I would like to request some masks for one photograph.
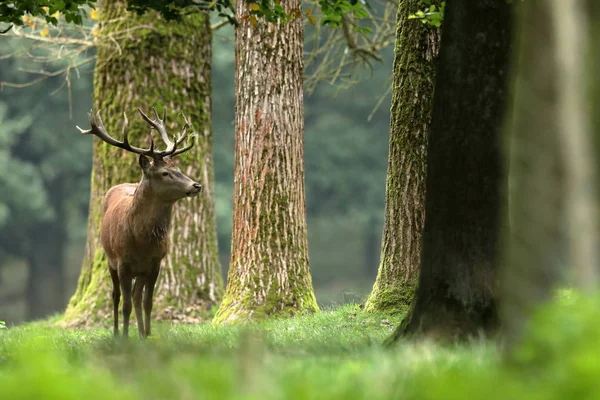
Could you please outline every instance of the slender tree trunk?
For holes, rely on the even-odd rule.
[[[303,27],[301,18],[286,24],[272,24],[261,21],[253,25],[250,20],[241,18],[247,9],[244,1],[238,1],[236,7],[236,15],[241,24],[236,31],[235,47],[236,55],[236,124],[234,206],[231,260],[225,297],[212,323],[217,324],[260,318],[272,315],[287,315],[318,310],[312,287],[308,256],[304,176],[303,122]],[[300,0],[282,2],[287,12],[300,8]]]
[[[440,38],[440,29],[428,27],[416,19],[408,19],[409,15],[420,9],[423,4],[421,0],[401,0],[398,7],[395,55],[393,74],[394,79],[392,101],[386,193],[386,209],[379,270],[373,290],[365,305],[365,310],[375,312],[406,312],[412,300],[418,275],[421,249],[421,239],[425,210],[425,190],[427,133],[429,129],[434,86],[435,68]]]
[[[565,0],[530,0],[519,6],[519,21],[518,72],[515,77],[515,101],[509,128],[507,132],[510,142],[508,154],[511,181],[510,200],[510,229],[506,229],[506,250],[502,280],[503,299],[502,316],[509,349],[524,332],[530,313],[543,302],[551,298],[557,286],[568,284],[584,289],[596,289],[598,284],[598,208],[597,187],[598,181],[597,136],[600,120],[590,110],[598,109],[592,105],[600,90],[597,67],[600,63],[589,56],[598,57],[595,45],[600,32],[597,20],[600,15],[600,8],[596,2]],[[590,27],[596,26],[596,36],[590,36]]]
[[[178,202],[174,209],[169,253],[163,261],[155,297],[154,309],[157,318],[196,321],[201,314],[220,299],[222,292],[222,282],[217,254],[216,221],[214,207],[214,176],[213,172],[210,97],[211,33],[208,16],[201,13],[187,16],[179,23],[167,22],[153,12],[140,17],[125,11],[124,0],[106,0],[101,3],[94,99],[95,109],[100,110],[109,133],[114,136],[120,136],[124,110],[129,113],[129,141],[141,145],[149,145],[148,127],[137,114],[138,106],[147,112],[153,106],[160,110],[165,105],[168,109],[168,127],[173,135],[181,129],[183,120],[178,114],[181,110],[190,118],[198,137],[194,149],[178,157],[178,164],[184,173],[201,183],[204,189],[202,196]],[[111,299],[110,292],[111,286],[105,254],[99,244],[102,199],[107,190],[115,184],[140,181],[141,176],[136,157],[95,139],[87,247],[77,290],[66,311],[65,322],[74,326],[109,318]]]
[[[506,87],[511,43],[512,17],[511,8],[505,1],[485,0],[475,2],[455,0],[447,4],[438,66],[431,127],[428,145],[428,165],[426,183],[426,214],[423,235],[423,250],[417,292],[409,313],[391,339],[395,339],[403,335],[426,335],[443,339],[463,338],[480,330],[491,332],[498,327],[496,263],[499,235],[500,216],[503,209],[503,179],[500,146],[506,99]]]

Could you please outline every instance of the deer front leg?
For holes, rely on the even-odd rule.
[[[119,335],[118,311],[120,300],[121,291],[120,290],[120,284],[117,270],[109,266],[109,269],[113,285],[112,297],[113,303],[113,316],[114,322],[113,333],[115,337]]]
[[[143,338],[145,336],[144,323],[142,315],[142,296],[146,278],[145,276],[139,276],[135,278],[133,290],[133,303],[135,310],[136,317],[138,328],[139,337]]]
[[[145,318],[145,336],[151,336],[151,315],[153,303],[153,295],[154,289],[159,273],[160,269],[160,265],[157,265],[148,275],[146,281],[146,287],[143,300],[144,304]]]
[[[132,309],[132,276],[131,271],[127,267],[120,265],[118,269],[118,276],[120,283],[121,291],[123,298],[123,337],[128,338],[129,322],[130,316]]]

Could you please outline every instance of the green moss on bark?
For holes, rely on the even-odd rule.
[[[372,291],[365,305],[365,310],[371,312],[405,312],[410,305],[418,276],[421,247],[421,234],[424,222],[425,180],[427,167],[426,148],[431,115],[435,69],[440,37],[439,29],[429,27],[414,19],[409,19],[409,15],[419,10],[422,5],[422,0],[401,0],[398,7],[394,67],[387,178],[386,183],[386,205],[381,257],[377,278]]]
[[[373,312],[391,314],[404,314],[409,310],[412,299],[413,300],[416,284],[416,282],[408,282],[404,284],[401,283],[393,286],[385,285],[381,286],[376,282],[369,300],[365,305],[364,311],[369,312]]]

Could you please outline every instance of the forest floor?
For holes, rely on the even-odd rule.
[[[312,315],[271,321],[244,327],[213,327],[209,324],[191,325],[155,324],[155,335],[147,340],[138,340],[136,330],[128,341],[113,339],[110,331],[102,329],[82,331],[53,329],[47,321],[0,330],[0,399],[86,399],[302,399],[566,399],[598,398],[600,392],[598,322],[592,328],[573,317],[567,321],[567,332],[548,340],[544,334],[536,333],[519,354],[528,366],[515,368],[502,362],[501,353],[493,343],[480,340],[462,344],[442,345],[425,341],[400,343],[391,349],[381,344],[399,322],[399,317],[363,313],[358,306],[349,305]],[[563,312],[557,322],[555,317],[541,321],[540,326],[558,331],[570,313]],[[557,354],[567,345],[570,353],[558,361]],[[589,340],[582,344],[581,335],[595,336],[592,349]],[[597,310],[597,303],[584,309],[589,311],[584,320]]]

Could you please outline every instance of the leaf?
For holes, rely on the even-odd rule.
[[[249,21],[252,26],[256,26],[258,22],[257,18],[255,17],[257,16],[252,15],[249,17]]]
[[[312,11],[312,10],[313,9],[309,8],[305,10],[305,15],[307,15],[307,16],[311,15]]]
[[[308,19],[311,24],[314,25],[316,24],[316,19],[312,16],[308,16]]]
[[[369,15],[367,11],[361,8],[354,11],[354,15],[359,19],[363,19],[369,17]]]
[[[95,9],[91,9],[90,12],[90,18],[93,20],[97,20],[99,19],[99,15],[97,10]]]
[[[259,4],[255,3],[251,3],[249,6],[250,9],[254,11],[258,11],[262,8],[261,7]]]
[[[47,37],[49,34],[49,29],[47,28],[45,28],[40,31],[40,36],[43,37]]]

